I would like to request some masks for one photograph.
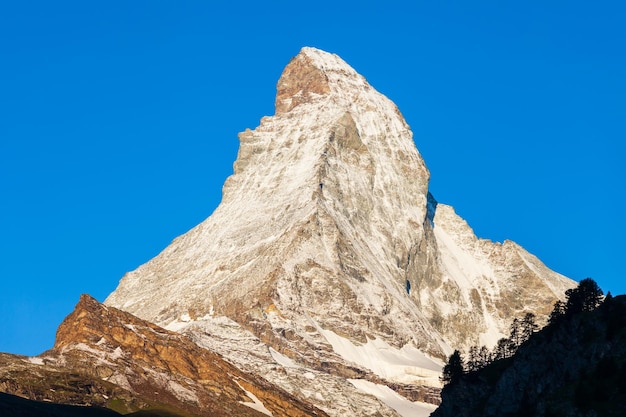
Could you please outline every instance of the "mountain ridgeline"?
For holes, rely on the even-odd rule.
[[[592,279],[581,280],[578,288],[567,291],[567,300],[555,303],[548,325],[518,345],[507,339],[513,345],[511,354],[502,356],[493,353],[479,366],[471,366],[458,351],[453,354],[445,367],[444,378],[447,383],[442,391],[442,404],[431,416],[436,417],[556,417],[579,416],[626,416],[626,295],[602,298],[602,292]]]
[[[430,174],[414,143],[412,133],[398,108],[339,57],[313,48],[305,48],[287,64],[277,84],[276,115],[262,118],[258,128],[242,132],[234,173],[224,184],[222,202],[210,217],[177,239],[155,258],[126,275],[105,302],[169,329],[184,333],[201,345],[217,351],[242,368],[268,376],[284,389],[297,391],[322,410],[334,415],[398,412],[381,404],[353,407],[375,391],[391,389],[409,399],[436,402],[430,392],[440,387],[439,376],[444,360],[453,349],[467,350],[471,345],[494,345],[507,331],[509,317],[532,311],[544,323],[552,305],[574,282],[548,269],[535,257],[511,241],[499,243],[477,238],[471,228],[450,206],[435,201],[428,188]],[[324,374],[324,378],[296,378],[274,370],[277,360]],[[340,395],[346,403],[329,400]]]
[[[432,412],[440,401],[441,373],[446,357],[455,350],[467,353],[473,345],[493,349],[509,330],[509,319],[532,312],[538,325],[547,322],[552,307],[575,282],[547,268],[540,260],[512,241],[496,242],[480,239],[452,207],[436,201],[429,189],[430,174],[399,109],[337,55],[305,47],[287,65],[278,81],[274,115],[261,118],[259,126],[239,134],[240,145],[233,174],[225,181],[221,203],[210,217],[179,237],[154,258],[124,276],[102,305],[85,296],[60,328],[55,348],[37,358],[3,357],[7,365],[0,374],[0,389],[31,399],[123,409],[127,413],[160,406],[186,415],[425,416]]]

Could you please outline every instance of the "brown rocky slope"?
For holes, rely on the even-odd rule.
[[[56,342],[53,349],[33,358],[4,354],[0,355],[0,391],[35,400],[66,404],[106,407],[125,414],[139,410],[156,410],[182,416],[321,416],[325,414],[260,377],[244,373],[211,351],[199,347],[184,336],[166,330],[114,308],[104,306],[88,295],[82,295],[75,309],[58,328]]]

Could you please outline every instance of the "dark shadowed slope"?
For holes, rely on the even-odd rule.
[[[456,382],[445,387],[442,393],[442,405],[433,413],[433,417],[473,417],[486,416],[501,417],[544,416],[548,417],[567,416],[626,416],[626,295],[613,298],[609,297],[595,310],[563,314],[521,346],[513,357],[496,361],[476,372],[465,374]]]

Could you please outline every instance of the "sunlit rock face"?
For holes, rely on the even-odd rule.
[[[124,414],[143,409],[146,415],[161,415],[164,410],[170,411],[166,415],[191,415],[201,417],[256,417],[266,415],[289,417],[322,417],[326,414],[259,376],[243,372],[214,352],[199,346],[184,335],[166,330],[127,313],[101,304],[84,294],[75,309],[59,326],[54,348],[37,357],[29,358],[4,354],[0,356],[0,391],[47,403],[67,404],[96,407],[113,409]],[[70,415],[63,413],[48,414],[41,410],[33,414],[4,408],[0,400],[0,410],[9,411],[9,415]],[[75,410],[71,415],[92,415],[88,409],[81,413]]]
[[[185,334],[201,344],[219,352],[244,369],[265,374],[277,384],[333,415],[396,415],[397,403],[385,405],[371,395],[390,386],[403,396],[398,400],[436,402],[442,359],[455,348],[465,349],[474,344],[492,344],[507,331],[511,318],[531,310],[541,317],[573,282],[547,269],[540,261],[512,242],[501,244],[479,239],[451,207],[440,204],[428,193],[429,172],[413,141],[412,132],[396,106],[339,57],[313,48],[304,48],[287,66],[277,84],[276,115],[263,118],[258,128],[239,133],[240,147],[232,176],[224,183],[222,203],[209,218],[171,243],[161,254],[124,277],[105,303]],[[296,377],[310,371],[312,378]]]

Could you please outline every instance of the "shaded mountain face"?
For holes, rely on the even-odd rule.
[[[86,406],[76,406],[29,400],[21,397],[3,393],[0,393],[0,414],[4,417],[39,417],[43,416],[50,417],[118,417],[122,415],[108,409]]]
[[[276,115],[262,118],[259,127],[239,134],[240,146],[233,173],[224,184],[222,202],[209,218],[172,242],[162,253],[126,276],[104,303],[183,334],[200,345],[212,349],[246,371],[262,374],[284,389],[333,415],[395,415],[400,407],[381,392],[402,393],[400,401],[417,400],[435,403],[442,361],[454,348],[463,350],[474,344],[491,346],[507,332],[511,318],[532,310],[542,321],[554,302],[576,283],[546,268],[538,259],[513,242],[496,243],[478,238],[450,206],[438,203],[428,191],[429,172],[413,141],[412,132],[396,106],[339,57],[313,48],[304,48],[286,67],[277,84]],[[387,401],[388,408],[370,394]]]
[[[259,376],[246,374],[214,353],[200,347],[184,336],[164,329],[111,307],[106,307],[89,296],[82,296],[75,310],[59,327],[54,348],[37,357],[29,358],[5,354],[0,357],[0,391],[39,401],[113,409],[124,414],[140,410],[157,415],[198,416],[322,416],[326,414],[307,403],[303,402]],[[82,409],[56,407],[48,411],[76,413]],[[38,406],[33,403],[13,404],[24,411]],[[96,409],[83,409],[99,413],[106,414]],[[6,402],[0,401],[0,407],[6,406]]]
[[[443,402],[433,415],[437,417],[524,416],[626,416],[626,296],[620,296],[613,299],[607,298],[601,306],[595,310],[566,315],[534,335],[520,347],[513,357],[499,360],[476,372],[468,374],[444,389],[442,394]]]

